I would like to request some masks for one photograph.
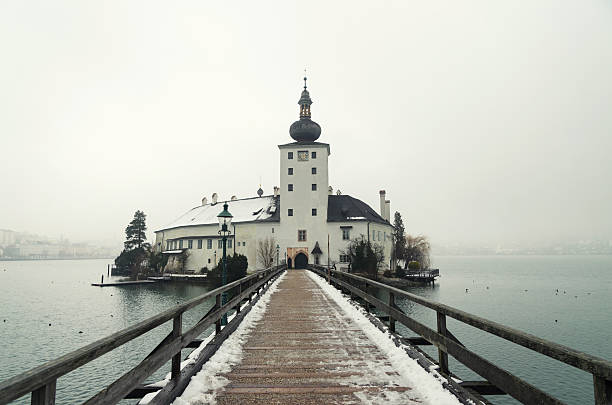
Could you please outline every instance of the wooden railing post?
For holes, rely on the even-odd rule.
[[[31,397],[31,405],[55,405],[56,383],[56,379],[32,392]]]
[[[240,313],[241,308],[242,300],[240,300],[237,305],[236,308],[236,312],[237,314]],[[242,291],[242,283],[240,283],[239,286],[239,291],[238,295],[241,295]]]
[[[221,321],[222,317],[215,321],[216,329],[216,334],[219,334],[221,331]],[[217,294],[216,297],[216,308],[221,308],[221,294]]]
[[[594,387],[595,405],[612,405],[612,381],[605,378],[597,375],[593,375]]]
[[[171,374],[171,379],[177,379],[180,375],[181,355],[181,351],[180,351],[172,357]],[[175,338],[180,337],[182,333],[182,313],[177,315],[177,316],[173,318],[173,324],[172,337]]]
[[[440,370],[443,374],[449,375],[448,359],[448,355],[445,351],[438,347],[439,360]],[[437,331],[444,336],[447,336],[446,320],[446,316],[444,314],[437,311]]]
[[[395,306],[395,295],[393,292],[389,292],[389,300],[388,305],[392,308],[396,307]],[[391,317],[390,313],[389,316],[389,329],[391,332],[395,332],[395,319]]]
[[[369,301],[366,300],[365,303],[365,308],[367,313],[371,312],[370,311],[370,306]],[[366,280],[365,283],[364,291],[367,296],[368,293],[368,284]]]

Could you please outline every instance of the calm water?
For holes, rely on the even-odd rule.
[[[464,310],[607,359],[612,359],[612,318],[609,313],[612,302],[612,256],[496,257],[436,257],[434,263],[444,274],[435,287],[412,287],[411,291]],[[0,381],[155,314],[177,303],[206,292],[206,285],[165,284],[96,288],[88,284],[97,282],[106,269],[106,260],[84,261],[42,261],[0,262]],[[592,404],[592,381],[590,375],[511,344],[501,339],[489,336],[449,319],[448,327],[467,347],[570,404]],[[81,403],[137,364],[170,330],[170,324],[157,331],[153,331],[58,380],[58,404]],[[435,313],[425,308],[398,300],[398,304],[414,316],[430,326],[435,327]],[[187,313],[185,317],[186,328],[213,305],[209,302]],[[479,378],[450,358],[450,369],[466,380]],[[491,401],[501,404],[516,403],[509,399],[494,396]],[[170,369],[168,365],[154,377],[160,377]],[[29,399],[25,398],[14,403],[26,404]]]
[[[209,289],[204,285],[193,285],[181,283],[165,283],[117,287],[91,287],[90,282],[99,282],[102,273],[106,274],[106,260],[100,260],[0,262],[0,381],[78,348],[160,312],[188,299],[205,293]],[[140,362],[171,330],[171,322],[158,328],[59,379],[57,386],[58,404],[82,403]],[[183,319],[184,329],[191,326],[213,305],[212,301],[186,312]],[[154,376],[163,377],[170,368],[168,364]],[[25,397],[13,403],[20,404],[29,403],[29,398]],[[129,404],[138,401],[123,401]]]
[[[466,311],[612,361],[612,256],[489,256],[485,257],[436,257],[434,265],[440,268],[442,276],[436,286],[409,288],[412,292]],[[592,375],[541,355],[447,318],[448,329],[471,350],[569,404],[581,405],[593,403]],[[435,329],[436,320],[435,311],[401,300],[398,304],[415,318]],[[450,369],[465,380],[482,380],[478,376],[449,356]],[[488,399],[497,404],[517,404],[511,398],[494,396]],[[427,347],[427,352],[437,359],[437,351]],[[404,335],[415,335],[402,328]]]

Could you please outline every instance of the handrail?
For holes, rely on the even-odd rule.
[[[0,404],[5,404],[30,392],[35,393],[35,391],[48,385],[53,385],[53,397],[55,393],[55,381],[60,377],[136,338],[173,319],[179,319],[179,330],[180,328],[180,318],[184,312],[196,306],[213,297],[217,298],[216,311],[210,313],[199,322],[206,320],[211,324],[218,320],[237,304],[232,300],[221,307],[219,298],[221,294],[240,286],[241,296],[247,293],[250,289],[259,288],[277,274],[284,270],[284,266],[276,266],[268,269],[262,270],[232,282],[180,304],[147,319],[98,340],[90,344],[13,377],[0,383]],[[249,283],[248,288],[243,291],[242,285]],[[161,344],[168,344],[173,343],[165,341]],[[190,337],[192,341],[197,335]]]
[[[449,316],[459,321],[504,339],[592,374],[594,378],[596,404],[602,404],[612,402],[612,362],[533,335],[522,331],[463,311],[367,278],[344,272],[319,266],[310,266],[310,269],[320,274],[325,278],[338,284],[354,293],[359,295],[371,304],[384,310],[391,316],[413,330],[438,347],[440,351],[441,368],[448,367],[445,356],[447,352],[447,344],[451,346],[455,343],[459,343],[446,328],[445,316]],[[434,310],[438,313],[438,331],[436,332],[415,321],[402,312],[394,305],[388,305],[366,292],[368,286],[386,290],[390,295],[390,303],[395,301],[399,296]],[[366,285],[366,291],[349,283],[343,282],[340,278],[348,279]],[[464,355],[464,349],[457,348],[457,352]],[[394,324],[394,320],[390,318],[390,325]]]

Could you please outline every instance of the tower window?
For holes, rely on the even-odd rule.
[[[314,208],[312,210],[312,216],[317,216],[317,210],[318,209]]]
[[[293,168],[288,168],[288,175],[293,175],[294,173]]]
[[[315,167],[311,168],[311,173],[314,174],[312,175],[317,174],[317,169],[318,168]]]
[[[298,241],[306,241],[307,239],[306,234],[306,230],[298,230]]]
[[[288,152],[288,158],[289,160],[293,159],[293,152]]]
[[[312,184],[311,188],[312,186],[312,191],[316,191],[317,189],[317,184]]]
[[[288,184],[288,191],[292,192],[294,190],[293,188],[293,184]]]
[[[288,209],[288,216],[293,216],[293,209]]]
[[[311,152],[311,157],[312,159],[316,159],[317,155],[316,151],[312,151],[314,152]]]

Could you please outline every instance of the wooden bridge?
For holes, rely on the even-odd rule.
[[[395,356],[374,339],[372,333],[333,298],[326,284],[308,275],[316,273],[363,305],[370,312],[375,306],[380,316],[366,315],[369,325],[391,333],[391,341],[423,367],[428,369],[435,362],[439,372],[425,375],[433,381],[438,380],[453,403],[489,403],[481,395],[508,394],[525,404],[563,404],[559,400],[500,368],[465,347],[446,327],[447,316],[582,370],[593,375],[595,405],[612,404],[612,363],[607,361],[388,286],[354,275],[313,266],[308,270],[287,271],[281,266],[261,271],[200,296],[50,362],[0,383],[0,405],[30,394],[32,404],[55,404],[56,383],[61,376],[172,320],[173,330],[144,360],[99,393],[95,393],[85,404],[115,404],[125,398],[141,398],[146,395],[150,404],[169,404],[177,398],[188,401],[195,391],[187,386],[212,356],[223,351],[222,343],[234,332],[254,307],[251,317],[259,316],[251,327],[238,330],[234,336],[244,334],[241,357],[222,372],[224,388],[214,393],[219,404],[248,403],[353,403],[361,401],[384,403],[391,397],[395,403],[433,403],[431,393],[423,390],[416,379],[408,377]],[[437,312],[437,330],[433,330],[409,317],[395,305],[395,299],[400,296]],[[182,314],[214,297],[216,305],[189,330],[182,330]],[[462,382],[448,369],[449,354],[483,377],[483,381]],[[162,385],[145,385],[145,380],[161,367],[169,363],[172,377]],[[201,346],[198,357],[181,368],[182,349]],[[434,344],[438,349],[439,357],[437,363],[417,348],[425,344]],[[398,321],[419,336],[400,336],[394,331]],[[206,344],[199,336],[214,323],[215,337]],[[271,295],[264,294],[273,281],[284,273],[283,279],[273,286],[278,289]],[[385,302],[373,295],[373,287],[387,293]],[[232,298],[225,305],[221,305],[222,292],[228,292]],[[234,315],[225,327],[220,324],[225,313]],[[214,390],[205,386],[195,392],[204,395]],[[266,304],[265,312],[257,310],[259,300]]]

